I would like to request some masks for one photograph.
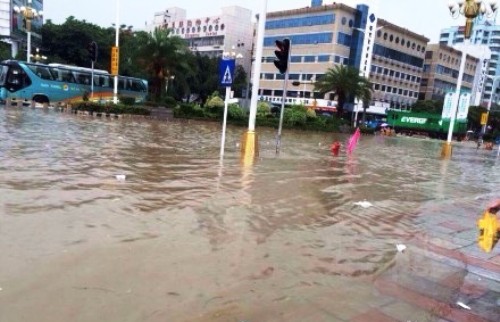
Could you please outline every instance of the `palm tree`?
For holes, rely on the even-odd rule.
[[[368,79],[359,74],[359,70],[351,66],[337,65],[327,70],[324,76],[317,80],[314,85],[314,90],[318,91],[322,94],[325,94],[329,92],[334,92],[337,98],[337,114],[342,118],[344,105],[349,95],[353,95],[358,98],[362,98],[365,93],[365,88],[371,89],[371,85]],[[370,99],[371,97],[371,91],[370,93]]]
[[[146,71],[149,75],[150,79],[150,92],[155,99],[159,100],[165,92],[167,79],[177,74],[184,73],[188,66],[182,63],[186,60],[181,58],[186,55],[189,51],[186,44],[182,38],[170,35],[170,30],[157,28],[151,33],[144,34],[145,39],[140,42],[143,44],[138,47],[138,62]]]

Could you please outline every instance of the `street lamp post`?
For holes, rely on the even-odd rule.
[[[39,17],[43,17],[43,12],[35,9],[31,7],[32,3],[32,0],[27,0],[26,6],[17,7],[19,6],[14,6],[14,11],[21,14],[25,23],[25,27],[27,34],[27,62],[29,63],[31,60],[31,30],[32,20]]]
[[[495,84],[498,79],[500,79],[500,76],[493,76],[487,75],[485,76],[493,80],[492,86],[492,90],[490,96],[487,107],[487,116],[486,120],[488,120],[492,103],[493,97],[493,96],[496,92]],[[482,130],[482,134],[484,135],[486,131],[487,121],[486,122],[483,126]]]
[[[460,66],[455,93],[456,97],[455,102],[452,106],[450,121],[447,140],[442,147],[441,155],[443,159],[450,159],[452,152],[452,147],[451,143],[456,115],[457,110],[460,103],[460,93],[467,55],[467,50],[470,45],[470,37],[473,25],[473,20],[477,17],[492,17],[498,6],[495,0],[489,3],[483,0],[450,0],[448,5],[451,16],[457,18],[462,14],[466,19],[466,24],[464,34],[464,45],[462,49],[461,61]]]
[[[40,52],[39,48],[36,48],[36,54],[32,55],[29,56],[33,56],[34,61],[38,63],[39,62],[47,59],[47,57],[43,55],[40,54]]]
[[[262,64],[264,36],[267,16],[267,0],[262,0],[261,7],[259,13],[259,17],[257,30],[255,59],[253,69],[252,92],[250,105],[248,131],[243,134],[241,148],[243,163],[253,163],[254,158],[258,155],[258,142],[255,130],[257,108],[258,94],[260,83],[260,76]]]
[[[119,50],[118,52],[119,46],[119,11],[120,5],[119,7],[120,1],[116,0],[116,19],[115,42],[115,46],[117,54],[115,58],[119,61]],[[114,78],[113,100],[113,103],[116,105],[118,102],[118,71],[117,69]]]

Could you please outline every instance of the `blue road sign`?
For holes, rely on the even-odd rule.
[[[235,59],[221,59],[219,65],[219,85],[225,87],[229,87],[233,84],[235,65]]]

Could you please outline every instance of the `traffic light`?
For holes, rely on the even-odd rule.
[[[98,54],[98,49],[97,45],[95,41],[93,41],[88,44],[87,48],[90,60],[93,62],[96,62]]]
[[[290,40],[286,38],[281,41],[277,39],[275,43],[278,49],[279,50],[275,50],[275,54],[277,58],[277,59],[274,60],[274,64],[281,74],[285,74],[287,70],[288,66],[290,47]]]

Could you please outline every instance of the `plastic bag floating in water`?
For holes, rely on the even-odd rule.
[[[399,252],[403,252],[407,247],[406,245],[402,244],[398,244],[397,243],[396,248],[398,251]]]
[[[364,208],[368,208],[373,206],[370,202],[366,201],[360,201],[353,204],[359,206],[360,206]]]

